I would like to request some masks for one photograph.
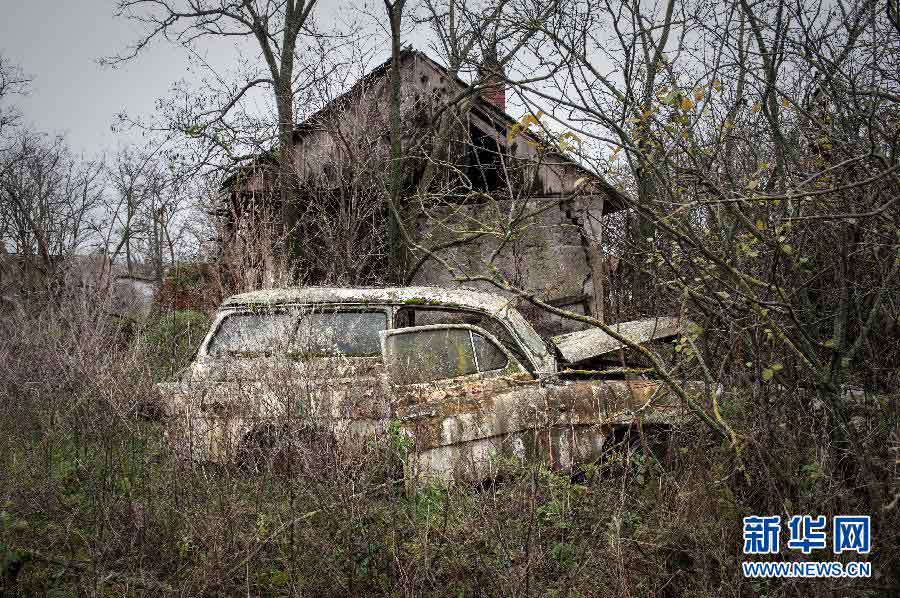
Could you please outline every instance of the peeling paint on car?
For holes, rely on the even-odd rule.
[[[386,289],[303,288],[260,291],[230,297],[224,303],[204,343],[205,348],[225,316],[250,308],[298,305],[326,307],[364,305],[376,310],[411,304],[483,312],[506,326],[520,345],[517,353],[503,347],[499,340],[483,329],[465,323],[393,329],[381,332],[383,357],[274,355],[250,358],[220,358],[201,351],[182,382],[158,385],[169,411],[169,436],[180,453],[194,460],[228,461],[239,458],[243,446],[274,426],[315,427],[341,439],[368,438],[385,430],[392,422],[413,441],[414,449],[406,463],[406,475],[431,477],[446,481],[453,479],[483,479],[494,472],[498,459],[533,460],[563,469],[596,459],[614,428],[640,423],[672,423],[681,415],[674,395],[654,381],[642,380],[567,379],[557,373],[557,365],[543,341],[506,298],[482,292],[415,287]],[[446,329],[472,331],[467,337],[475,350],[474,334],[506,354],[508,364],[492,371],[480,371],[428,382],[406,383],[385,365],[386,340],[390,335],[421,334]],[[607,350],[609,342],[594,334],[555,339],[563,356],[586,354]],[[658,330],[670,330],[677,322],[665,322],[668,327],[622,326],[638,338],[659,338]],[[535,360],[533,373],[515,360],[514,353]],[[463,355],[462,348],[448,346],[443,355]]]

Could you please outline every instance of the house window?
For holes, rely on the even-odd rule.
[[[469,130],[469,142],[466,147],[465,171],[473,189],[480,191],[492,191],[501,188],[504,182],[503,171],[503,165],[500,146],[492,136],[486,134],[474,125],[470,123]]]

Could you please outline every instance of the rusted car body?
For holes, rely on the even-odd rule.
[[[643,379],[610,379],[611,374],[575,373],[578,364],[621,349],[620,343],[594,329],[543,340],[505,297],[474,291],[419,287],[372,289],[346,289],[313,287],[252,292],[231,297],[223,303],[194,361],[179,382],[158,385],[170,416],[170,429],[181,451],[193,460],[224,461],[239,459],[245,446],[287,426],[323,430],[341,440],[364,439],[383,434],[388,427],[414,440],[406,474],[445,479],[487,479],[502,457],[543,462],[564,469],[596,459],[614,428],[635,423],[666,423],[680,415],[674,397],[655,381]],[[670,318],[624,324],[621,329],[642,342],[678,333],[678,323]]]

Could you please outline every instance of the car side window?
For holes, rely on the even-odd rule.
[[[482,335],[472,331],[472,339],[474,347],[474,352],[478,368],[480,372],[492,371],[505,368],[508,364],[508,360],[505,354],[496,346]]]
[[[277,353],[291,353],[300,355],[380,356],[380,344],[379,333],[387,328],[387,314],[381,311],[310,311],[288,310],[290,311],[233,313],[224,318],[209,345],[206,353],[213,356],[233,355],[238,356],[265,356]]]
[[[380,311],[327,311],[306,313],[301,316],[292,350],[301,354],[324,355],[375,356],[380,355],[380,344],[379,333],[387,328],[387,315]]]
[[[482,335],[467,328],[446,328],[438,329],[413,330],[393,335],[389,339],[390,348],[387,353],[395,382],[402,384],[413,384],[453,378],[502,369],[508,365],[508,360],[502,350]]]
[[[286,350],[290,342],[297,319],[297,312],[249,312],[247,313],[233,313],[224,318],[209,345],[207,353],[215,356],[230,355],[267,355],[277,351]]]
[[[394,326],[398,328],[444,324],[467,324],[476,326],[485,330],[496,337],[505,348],[527,369],[531,369],[531,363],[522,352],[518,343],[514,340],[505,326],[496,319],[484,313],[459,309],[435,307],[402,306],[397,312]]]

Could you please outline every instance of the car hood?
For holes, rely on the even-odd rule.
[[[557,348],[563,359],[569,364],[574,364],[604,355],[626,347],[626,344],[614,338],[599,328],[593,328],[555,336],[550,339]],[[607,325],[612,329],[633,342],[639,344],[671,337],[678,335],[682,331],[682,322],[677,318],[665,316],[654,317]],[[686,319],[683,324],[688,324]]]

